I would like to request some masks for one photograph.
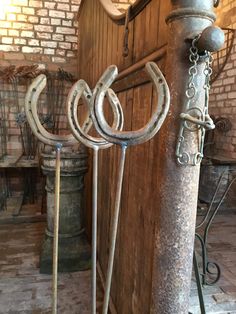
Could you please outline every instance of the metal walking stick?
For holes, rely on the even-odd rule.
[[[68,106],[67,111],[69,124],[72,132],[76,139],[81,142],[86,146],[93,149],[93,181],[92,214],[92,314],[96,314],[96,277],[97,255],[97,198],[98,176],[98,153],[99,149],[104,149],[108,148],[113,144],[108,142],[102,138],[96,138],[91,136],[87,134],[86,129],[84,130],[81,128],[77,117],[78,103],[80,98],[83,97],[90,112],[93,106],[92,98],[93,100],[93,95],[91,91],[85,81],[81,80],[77,81],[70,91],[67,102]],[[123,127],[123,114],[121,106],[118,99],[115,94],[111,89],[108,89],[106,93],[108,99],[112,109],[114,118],[112,128],[120,131]],[[98,82],[103,82],[104,78],[107,74],[106,71]]]
[[[165,119],[169,109],[170,99],[169,89],[164,77],[158,67],[153,61],[146,64],[146,69],[152,80],[158,94],[158,99],[156,108],[149,122],[141,129],[134,131],[116,131],[109,126],[104,116],[103,109],[105,93],[118,74],[117,68],[114,66],[110,66],[107,71],[107,75],[103,81],[99,81],[94,91],[94,105],[92,113],[92,118],[97,131],[105,139],[110,142],[121,146],[121,156],[119,168],[114,213],[112,224],[112,228],[111,243],[109,253],[108,267],[106,281],[105,293],[102,313],[107,314],[108,310],[111,284],[115,251],[117,233],[119,218],[121,196],[124,170],[127,146],[134,145],[143,143],[151,139],[158,131],[162,125]]]
[[[58,268],[58,247],[59,225],[60,192],[60,156],[62,147],[75,145],[77,142],[75,138],[71,135],[62,136],[60,135],[55,135],[45,130],[39,119],[37,111],[37,107],[38,99],[42,91],[46,85],[46,76],[41,74],[35,79],[29,87],[26,95],[25,104],[25,110],[27,119],[32,131],[37,138],[42,142],[47,145],[55,147],[56,151],[56,162],[55,185],[54,224],[53,249],[53,284],[52,291],[53,295],[52,302],[52,313],[55,314],[57,313],[57,290]],[[89,115],[85,119],[82,129],[87,129],[88,131],[92,124]]]

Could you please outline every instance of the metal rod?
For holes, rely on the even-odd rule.
[[[195,250],[194,249],[193,257],[193,261],[194,269],[196,280],[198,293],[199,301],[201,312],[201,314],[206,314],[204,299],[202,287],[201,280],[199,272],[199,268],[198,266],[196,254]]]
[[[117,189],[116,194],[115,207],[112,225],[111,245],[109,254],[108,267],[106,281],[105,293],[102,313],[107,314],[108,310],[110,293],[112,276],[115,250],[117,233],[119,217],[120,209],[120,204],[122,188],[124,169],[126,153],[126,149],[127,147],[126,145],[122,145],[121,156],[118,175]]]
[[[95,145],[94,149],[93,160],[93,205],[92,226],[92,314],[96,314],[96,276],[97,256],[97,198],[98,178],[98,153],[99,149]]]
[[[55,183],[55,189],[54,220],[54,228],[53,249],[53,289],[52,310],[52,314],[56,314],[57,312],[57,291],[58,269],[58,245],[59,223],[59,217],[60,195],[60,157],[62,145],[58,143],[56,146],[56,162]]]

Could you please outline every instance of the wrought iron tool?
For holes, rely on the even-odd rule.
[[[92,110],[93,104],[91,101],[93,94],[88,86],[85,81],[81,80],[77,81],[69,92],[67,105],[68,105],[67,111],[69,124],[72,132],[76,139],[81,142],[86,146],[93,149],[94,152],[93,157],[93,193],[92,208],[93,206],[92,215],[92,313],[96,314],[96,276],[97,254],[97,198],[98,176],[98,153],[99,149],[104,149],[109,148],[112,144],[102,138],[96,138],[91,136],[87,134],[86,130],[83,130],[80,125],[78,119],[78,111],[79,100],[82,96],[84,98],[88,108],[89,112]],[[106,94],[110,104],[112,108],[114,119],[112,128],[118,130],[122,130],[123,126],[123,114],[121,106],[118,99],[115,94],[111,89],[108,89]],[[102,77],[101,76],[100,83],[106,76],[106,71]]]
[[[150,62],[146,64],[146,70],[150,76],[158,95],[158,99],[156,107],[148,123],[141,129],[134,131],[116,131],[109,126],[104,116],[103,110],[104,98],[108,89],[116,78],[118,74],[116,66],[111,66],[107,69],[107,73],[103,81],[99,81],[94,90],[94,105],[92,113],[92,118],[95,125],[96,129],[101,136],[111,143],[121,146],[121,156],[119,168],[115,203],[114,214],[112,224],[112,228],[111,243],[109,253],[108,267],[106,281],[105,293],[102,313],[107,314],[108,310],[111,284],[115,250],[118,225],[120,208],[120,204],[124,171],[126,152],[127,147],[133,145],[141,144],[151,139],[158,131],[161,127],[168,113],[170,101],[170,95],[168,86],[165,79],[160,70],[154,62]]]
[[[62,136],[60,135],[55,135],[46,131],[40,121],[37,111],[37,106],[39,97],[46,85],[46,76],[42,74],[36,77],[28,89],[25,100],[25,111],[28,122],[35,136],[42,142],[47,145],[55,147],[56,153],[56,163],[55,186],[54,228],[53,247],[53,288],[52,313],[55,314],[57,313],[57,287],[58,265],[58,247],[59,219],[60,197],[60,157],[61,151],[63,146],[71,146],[77,143],[76,139],[71,135]],[[83,129],[89,130],[92,124],[88,114],[82,128]]]

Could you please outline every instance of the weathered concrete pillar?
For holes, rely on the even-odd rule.
[[[169,114],[159,134],[159,140],[158,157],[160,161],[158,172],[158,187],[157,192],[159,196],[155,242],[152,306],[151,313],[164,314],[187,314],[189,306],[189,294],[190,290],[196,214],[197,204],[199,173],[199,165],[178,165],[175,153],[180,124],[180,116],[186,96],[185,92],[189,81],[188,71],[190,66],[189,55],[190,41],[186,39],[193,38],[207,27],[211,25],[215,18],[213,11],[214,0],[171,0],[172,10],[166,20],[169,27],[169,34],[166,70],[166,78],[171,92],[171,106]],[[196,103],[203,104],[205,92],[203,87],[205,78],[203,71],[204,67],[200,62],[198,66],[198,73],[195,80],[197,90]],[[193,133],[189,132],[185,138],[185,148],[190,154],[198,151],[199,139],[197,132]]]
[[[59,246],[58,268],[60,272],[74,271],[88,269],[90,266],[90,248],[87,241],[83,224],[83,219],[84,203],[83,199],[84,185],[84,176],[87,171],[87,154],[83,153],[70,153],[61,153],[61,167],[60,190]],[[55,153],[42,153],[42,168],[43,172],[46,176],[47,206],[47,225],[45,233],[45,238],[41,255],[40,264],[40,273],[52,273],[52,267],[53,236],[54,222],[54,202],[55,180]]]

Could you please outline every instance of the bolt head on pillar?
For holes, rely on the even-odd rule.
[[[203,30],[203,31],[197,43],[197,46],[200,52],[203,51],[215,52],[221,49],[223,45],[225,40],[225,36],[224,33],[219,27],[215,26],[210,26]]]

